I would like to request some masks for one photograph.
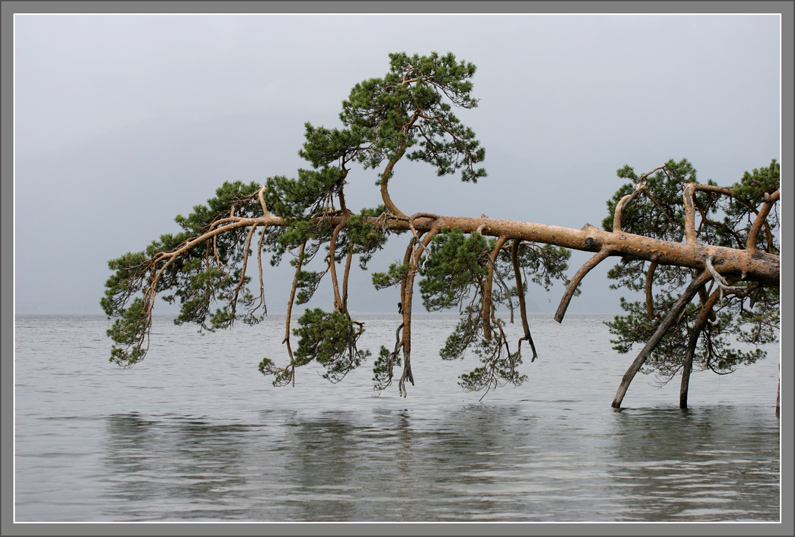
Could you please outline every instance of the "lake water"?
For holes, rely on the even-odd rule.
[[[456,317],[416,317],[412,359],[416,385],[401,399],[396,384],[379,395],[372,390],[370,362],[334,386],[309,367],[298,371],[296,387],[275,388],[256,369],[263,355],[285,363],[283,316],[272,316],[257,328],[240,325],[229,331],[200,335],[191,326],[176,327],[165,317],[156,317],[149,356],[137,366],[125,370],[108,362],[110,342],[104,335],[110,323],[102,316],[19,316],[15,326],[15,522],[245,521],[384,521],[639,522],[780,521],[779,421],[774,412],[778,375],[779,347],[772,344],[768,358],[725,377],[697,371],[691,379],[690,410],[678,409],[679,377],[661,389],[651,375],[637,375],[618,412],[610,406],[621,377],[634,357],[612,351],[604,316],[570,316],[560,325],[541,315],[530,318],[539,359],[521,366],[528,379],[524,386],[498,389],[486,395],[464,392],[456,383],[459,374],[474,367],[474,359],[443,363],[437,353]],[[369,315],[363,348],[392,347],[398,315]],[[517,339],[521,328],[508,325]]]

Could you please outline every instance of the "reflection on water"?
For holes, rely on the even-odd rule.
[[[534,340],[545,353],[524,371],[530,379],[522,387],[492,391],[481,404],[478,394],[464,393],[454,381],[473,364],[438,360],[439,337],[456,319],[426,320],[418,324],[413,359],[417,385],[404,400],[388,390],[376,398],[368,368],[352,372],[341,385],[330,385],[312,370],[302,371],[296,388],[274,389],[255,369],[260,356],[282,353],[283,319],[270,318],[261,326],[194,337],[169,322],[157,323],[158,338],[145,362],[127,371],[107,362],[106,320],[101,317],[17,318],[15,368],[15,521],[558,521],[777,521],[779,517],[779,423],[773,411],[778,376],[777,361],[768,359],[727,377],[694,375],[691,411],[678,410],[678,385],[663,393],[641,377],[633,383],[625,409],[615,412],[609,405],[627,362],[612,351],[602,317],[570,319],[566,331],[578,337],[562,337],[561,327],[550,319],[535,318]],[[394,339],[395,315],[367,318],[369,347]]]
[[[648,520],[681,520],[696,519],[743,520],[766,519],[778,511],[779,479],[780,470],[777,429],[769,427],[769,417],[753,413],[741,413],[730,407],[709,407],[701,409],[681,410],[677,408],[623,411],[616,414],[616,455],[623,463],[613,468],[611,478],[615,486],[633,491],[635,502],[632,517]]]
[[[489,520],[544,521],[778,520],[778,458],[776,429],[730,408],[717,407],[699,411],[671,409],[609,411],[610,429],[600,432],[588,427],[589,415],[580,421],[535,413],[520,407],[473,405],[440,414],[438,420],[412,417],[410,411],[378,410],[367,420],[361,412],[329,411],[303,419],[296,413],[262,411],[262,423],[247,425],[173,418],[153,421],[134,414],[108,416],[105,455],[109,493],[103,516],[115,520],[180,520],[239,519],[251,521],[410,521]]]
[[[234,502],[234,496],[245,490],[247,470],[244,456],[246,428],[236,425],[213,425],[200,420],[178,420],[171,426],[130,414],[110,416],[107,420],[107,448],[104,452],[104,460],[110,473],[106,479],[113,485],[109,494],[108,514],[113,518],[138,511],[137,505],[154,503],[153,508],[163,516],[177,508],[182,518],[226,518],[245,514]],[[187,498],[189,505],[183,503]]]

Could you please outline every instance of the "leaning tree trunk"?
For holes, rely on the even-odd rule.
[[[745,281],[756,281],[766,285],[778,286],[780,277],[779,256],[763,252],[757,252],[699,243],[692,244],[660,240],[624,232],[606,231],[588,224],[581,229],[576,229],[550,225],[485,218],[451,217],[441,216],[435,219],[423,217],[413,220],[413,227],[418,231],[429,231],[433,225],[450,229],[456,228],[466,233],[472,233],[479,230],[482,235],[497,237],[501,236],[564,247],[582,251],[600,252],[606,250],[605,256],[624,256],[656,262],[661,265],[674,265],[702,270],[707,269],[707,259],[713,258],[712,264],[719,268],[722,275]],[[409,223],[401,220],[392,220],[388,227],[397,230],[410,230]]]
[[[698,340],[704,327],[713,315],[713,308],[723,292],[719,289],[716,290],[704,300],[701,311],[695,321],[689,339],[682,371],[682,378],[680,392],[680,408],[687,408],[687,401],[689,385],[689,381],[695,352]],[[732,285],[733,280],[726,282]]]
[[[687,305],[698,292],[712,277],[709,272],[705,271],[697,276],[690,284],[674,305],[666,317],[665,317],[623,377],[615,397],[612,403],[612,407],[616,408],[620,407],[627,390],[634,377],[648,357],[667,332],[675,323],[677,319]]]
[[[601,260],[614,256],[694,269],[699,275],[690,285],[625,374],[613,403],[618,408],[633,377],[685,307],[708,280],[714,276],[778,287],[780,276],[779,256],[753,249],[737,249],[692,242],[670,242],[616,230],[606,231],[589,225],[576,229],[526,222],[480,218],[438,216],[419,213],[408,218],[392,215],[386,218],[365,217],[364,221],[390,231],[412,231],[415,240],[423,238],[406,251],[412,267],[402,285],[403,335],[400,343],[404,351],[405,361],[401,387],[408,380],[413,383],[410,361],[411,339],[410,334],[414,277],[418,269],[418,262],[433,236],[445,229],[452,229],[515,241],[529,241],[596,253],[570,283],[554,319],[561,322],[570,298],[581,278]],[[233,212],[215,221],[207,232],[187,240],[170,251],[161,251],[148,260],[129,268],[128,285],[118,291],[121,302],[130,298],[128,290],[138,286],[144,297],[140,323],[136,319],[136,340],[130,343],[126,339],[120,340],[127,347],[114,347],[117,363],[130,365],[140,361],[146,353],[143,343],[147,342],[155,296],[160,288],[160,279],[167,276],[166,271],[183,257],[195,254],[197,248],[206,250],[205,256],[211,261],[214,242],[220,234],[239,233],[249,227],[247,246],[254,229],[288,226],[291,220],[268,213],[260,190],[257,194],[264,214],[258,217],[238,217]],[[348,214],[334,214],[315,218],[316,222],[337,230],[347,225]],[[340,306],[342,300],[335,281],[335,306]],[[258,256],[259,275],[262,283],[262,262]],[[231,308],[235,307],[237,294],[233,294]],[[256,204],[257,200],[253,195],[249,201]],[[533,345],[526,329],[527,341]],[[244,262],[249,258],[246,252]]]

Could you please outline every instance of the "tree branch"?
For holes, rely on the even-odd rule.
[[[617,204],[614,212],[613,229],[614,232],[622,232],[622,216],[624,208],[636,198],[641,192],[645,192],[656,204],[657,202],[647,191],[646,186],[643,182],[647,177],[657,171],[666,169],[662,166],[654,169],[642,175],[637,181],[633,192],[621,198]]]
[[[503,236],[499,237],[492,252],[489,256],[489,265],[486,279],[484,283],[482,312],[484,335],[484,339],[491,340],[491,327],[490,320],[493,307],[492,294],[492,288],[493,276],[495,271],[494,262],[502,247],[508,238]]]
[[[780,198],[780,187],[772,195],[766,194],[763,205],[756,217],[748,234],[746,245],[746,249],[754,253],[758,251],[756,244],[759,231],[766,222],[767,217],[772,207]]]
[[[701,309],[695,321],[688,340],[687,348],[682,368],[682,379],[680,389],[680,408],[687,408],[687,401],[689,386],[689,381],[696,347],[703,328],[713,315],[713,309],[715,305],[721,297],[721,293],[715,290],[702,305]]]
[[[399,154],[388,163],[381,177],[380,188],[382,199],[387,209],[397,218],[404,219],[408,218],[394,203],[391,198],[388,191],[388,182],[392,175],[392,171],[395,165],[402,157],[405,152],[405,148],[403,148]]]
[[[334,310],[341,311],[343,302],[340,293],[338,280],[336,270],[336,263],[335,259],[336,253],[336,242],[340,232],[345,226],[348,220],[349,216],[346,212],[342,218],[334,229],[331,236],[329,243],[328,264],[331,274],[334,297]]]
[[[654,312],[653,305],[653,296],[652,291],[653,277],[658,263],[652,261],[649,266],[647,271],[645,285],[645,301],[647,316],[652,320],[660,316]]]
[[[537,354],[531,334],[527,317],[524,285],[522,279],[518,256],[521,241],[514,238],[511,251],[512,263],[516,281],[517,294],[519,299],[520,313],[524,334],[523,338],[520,338],[518,343],[519,351],[521,348],[521,341],[524,340],[528,341],[532,351],[531,363],[537,358]]]
[[[695,200],[694,196],[696,191],[700,191],[724,194],[733,197],[733,191],[727,188],[711,185],[707,185],[696,183],[687,183],[683,190],[683,199],[685,214],[685,231],[686,241],[691,244],[696,242],[698,235],[695,228]]]
[[[713,277],[708,271],[703,271],[692,281],[681,296],[676,302],[643,348],[638,356],[633,362],[623,377],[615,397],[612,403],[612,408],[620,408],[624,396],[632,380],[648,357],[670,328],[677,320],[679,316],[701,287]]]
[[[638,182],[634,191],[630,194],[623,196],[616,206],[614,213],[613,226],[613,232],[622,232],[622,216],[625,205],[626,206],[634,200],[645,187],[642,183]]]
[[[286,344],[287,349],[290,360],[290,365],[292,368],[292,373],[291,377],[293,386],[295,385],[295,364],[290,342],[290,330],[292,311],[297,289],[298,276],[301,270],[304,259],[304,255],[306,244],[306,240],[300,245],[298,256],[296,263],[296,267],[287,308],[286,316],[285,337],[282,343]]]
[[[598,253],[581,266],[567,286],[556,312],[554,318],[558,323],[562,322],[569,304],[579,284],[587,273],[595,267],[602,261],[612,254],[610,247],[603,247]]]
[[[724,291],[741,291],[744,289],[741,287],[734,287],[728,282],[717,272],[712,263],[713,261],[713,257],[709,256],[706,261],[706,266],[708,270],[712,277],[719,287],[720,296],[722,299]]]
[[[418,269],[419,258],[434,236],[439,233],[440,227],[434,227],[424,236],[421,242],[414,247],[411,256],[411,264],[408,272],[404,278],[402,290],[403,334],[402,340],[403,344],[404,364],[403,373],[399,382],[399,391],[402,396],[406,397],[405,381],[408,380],[414,385],[413,375],[411,369],[410,355],[411,351],[411,323],[414,279]],[[416,237],[412,239],[416,242]]]
[[[350,271],[352,263],[353,255],[353,250],[351,245],[349,244],[347,248],[346,257],[346,261],[343,278],[342,306],[344,313],[349,316],[347,305],[348,301],[348,287]]]

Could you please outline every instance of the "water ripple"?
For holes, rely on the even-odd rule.
[[[636,379],[627,398],[632,406],[616,411],[608,407],[627,360],[612,353],[600,318],[579,319],[580,340],[556,340],[541,359],[526,367],[529,381],[522,387],[491,392],[483,401],[455,386],[455,377],[473,364],[438,360],[439,333],[455,320],[424,320],[418,327],[412,362],[417,383],[406,400],[391,391],[373,394],[369,370],[354,371],[342,385],[332,386],[311,370],[299,372],[296,388],[274,389],[255,369],[261,356],[282,353],[281,331],[245,328],[193,338],[186,331],[160,321],[150,356],[137,367],[125,371],[108,363],[104,317],[54,318],[24,318],[16,324],[16,515],[18,521],[515,521],[546,522],[779,520],[780,473],[779,424],[770,406],[758,404],[777,379],[776,362],[761,363],[710,386],[701,376],[689,411],[676,408],[676,387],[664,391]],[[370,344],[394,337],[394,315],[368,319]],[[555,335],[556,325],[538,321],[538,341]]]

